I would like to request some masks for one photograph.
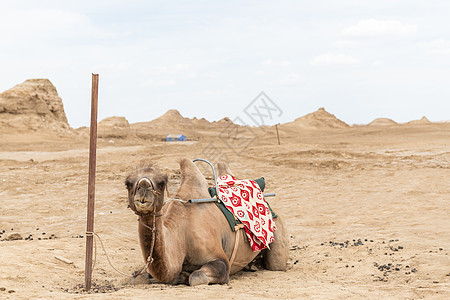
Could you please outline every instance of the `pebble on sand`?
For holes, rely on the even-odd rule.
[[[67,264],[73,264],[74,262],[66,258],[61,256],[56,255],[54,256],[55,258],[56,259]]]
[[[20,234],[16,233],[9,235],[6,239],[7,241],[22,240],[23,238]]]

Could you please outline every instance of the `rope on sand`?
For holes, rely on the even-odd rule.
[[[97,237],[100,242],[101,246],[109,264],[112,268],[113,269],[120,274],[128,277],[131,275],[126,273],[122,272],[114,267],[111,262],[104,245],[100,237],[97,233],[93,232],[86,232],[86,235],[89,235]],[[95,248],[94,257],[92,270],[92,274],[95,267],[97,256],[97,243],[95,238],[94,240],[94,250]]]

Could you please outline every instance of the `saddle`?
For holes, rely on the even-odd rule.
[[[232,231],[236,231],[240,229],[241,228],[240,224],[242,224],[233,213],[229,211],[221,201],[217,201],[216,204],[226,218],[229,224]],[[262,192],[264,192],[265,186],[265,180],[264,176],[254,180],[258,185]],[[217,195],[215,187],[210,187],[209,186],[208,191],[211,197],[213,198]],[[267,205],[272,215],[272,218],[277,218],[277,216],[270,206],[269,202],[266,200]]]

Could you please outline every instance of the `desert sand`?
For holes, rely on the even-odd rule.
[[[93,277],[96,289],[90,294],[83,293],[84,271],[88,161],[88,128],[71,129],[62,113],[58,101],[46,102],[46,93],[35,93],[35,105],[29,105],[26,95],[34,92],[30,90],[0,95],[0,298],[5,299],[259,299],[303,299],[392,298],[397,299],[450,298],[450,212],[448,179],[450,175],[450,123],[417,122],[384,126],[350,126],[322,109],[279,127],[281,146],[277,142],[275,127],[242,128],[227,119],[215,122],[199,119],[187,119],[174,110],[153,121],[130,125],[125,118],[110,118],[99,125],[96,192],[95,229],[102,239],[114,266],[123,273],[130,274],[144,265],[137,236],[137,217],[128,208],[124,180],[128,172],[141,162],[153,162],[169,175],[169,189],[172,193],[180,182],[178,159],[182,157],[216,160],[227,156],[231,168],[239,178],[266,177],[267,192],[275,192],[278,196],[267,199],[276,213],[283,217],[290,236],[290,255],[287,272],[273,272],[262,269],[239,272],[225,285],[191,287],[183,285],[143,284],[118,273],[112,269],[99,245]],[[190,141],[166,143],[163,139],[167,133],[184,133]],[[232,138],[222,133],[238,127],[238,134]],[[21,110],[11,104],[18,98],[22,99]],[[211,172],[204,168],[204,174],[212,184]]]

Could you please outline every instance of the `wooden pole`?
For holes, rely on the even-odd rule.
[[[280,145],[280,140],[278,128],[278,124],[276,124],[275,127],[276,127],[276,131],[278,140],[278,145]]]
[[[97,123],[98,101],[98,88],[99,74],[92,74],[92,83],[91,106],[90,140],[89,164],[88,199],[87,213],[86,246],[85,273],[85,288],[88,292],[91,288],[92,274],[93,244],[94,218],[95,196],[96,153],[97,137]]]

